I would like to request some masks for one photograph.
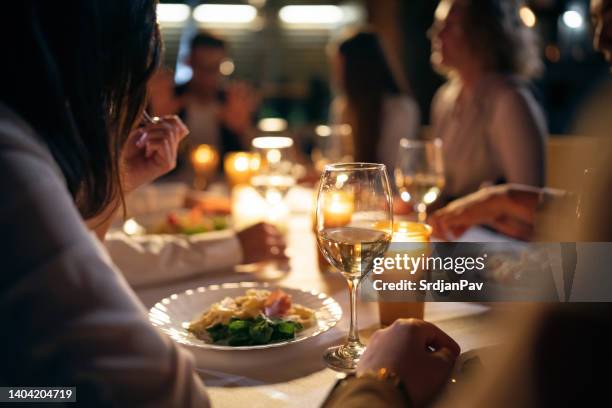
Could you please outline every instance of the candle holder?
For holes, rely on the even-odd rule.
[[[387,299],[393,295],[385,294],[385,300],[379,300],[378,304],[379,308],[379,314],[381,326],[387,326],[391,324],[396,320],[400,318],[412,318],[423,319],[425,303],[424,301],[425,293],[420,291],[415,291],[412,295],[413,299],[405,299],[409,295],[405,293],[401,294],[401,299]],[[412,256],[428,255],[429,251],[429,243],[432,230],[431,226],[419,222],[403,221],[395,221],[392,242],[390,250],[384,255],[390,257],[396,256],[393,247],[393,243],[414,243],[415,248],[410,250]],[[405,271],[388,271],[380,277],[386,281],[394,282],[406,279],[406,275]],[[420,270],[414,275],[409,275],[410,279],[418,282],[422,277],[424,271]]]
[[[205,144],[200,144],[191,152],[191,163],[195,174],[193,184],[194,189],[199,190],[205,190],[208,184],[208,182],[213,176],[219,164],[219,154],[213,146]]]

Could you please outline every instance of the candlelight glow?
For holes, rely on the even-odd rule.
[[[259,170],[260,164],[260,160],[257,154],[246,152],[233,152],[226,155],[224,162],[224,168],[225,174],[230,184],[233,186],[240,184],[248,184],[252,176]]]
[[[334,192],[329,195],[328,200],[326,200],[323,208],[323,212],[325,227],[337,227],[344,226],[350,223],[354,210],[353,195],[338,192]]]
[[[208,173],[214,171],[218,164],[219,160],[219,155],[217,151],[212,145],[203,144],[196,147],[193,151],[191,155],[191,161],[195,171],[198,173]]]

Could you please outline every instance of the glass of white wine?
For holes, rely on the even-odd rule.
[[[354,370],[365,348],[359,339],[357,321],[356,300],[359,284],[371,269],[374,259],[383,255],[391,241],[393,228],[392,194],[385,166],[381,164],[359,163],[328,164],[322,173],[317,201],[316,222],[316,231],[319,248],[324,256],[347,279],[350,295],[350,327],[346,344],[327,349],[324,358],[328,366],[339,371],[349,372]],[[340,217],[336,209],[340,206],[351,209],[351,213]]]
[[[417,215],[419,222],[425,222],[427,217],[427,206],[435,202],[440,196],[445,184],[442,144],[441,139],[427,140],[411,140],[403,138],[400,142],[400,148],[395,173],[395,183],[399,191],[401,200],[412,205]]]

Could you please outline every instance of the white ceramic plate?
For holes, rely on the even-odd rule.
[[[186,330],[187,324],[199,316],[214,303],[219,301],[226,297],[234,297],[244,295],[245,291],[252,288],[273,290],[279,286],[266,283],[250,282],[242,282],[201,287],[170,296],[161,300],[150,309],[149,318],[152,324],[181,344],[204,349],[223,350],[247,350],[264,349],[283,346],[305,340],[316,336],[332,328],[340,319],[342,315],[341,307],[334,299],[323,293],[283,287],[279,287],[292,298],[292,302],[302,305],[315,310],[317,320],[315,325],[298,333],[294,339],[285,341],[262,345],[236,347],[211,344],[197,338]]]

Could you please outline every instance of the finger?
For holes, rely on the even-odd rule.
[[[507,197],[501,202],[499,207],[497,207],[498,211],[502,211],[503,213],[508,214],[513,218],[528,224],[533,224],[535,219],[535,215],[538,198],[534,194],[528,193],[523,193],[521,194],[516,194],[512,197]]]
[[[448,240],[448,229],[444,221],[444,217],[438,216],[434,214],[430,217],[429,222],[432,227],[434,237],[441,239]]]
[[[173,168],[174,161],[174,157],[172,153],[170,144],[167,139],[157,139],[159,140],[151,141],[147,142],[147,158],[152,158],[154,163],[158,166],[165,169],[169,169]]]
[[[444,238],[448,240],[453,240],[462,235],[469,228],[474,225],[465,220],[462,216],[455,217],[454,215],[448,215],[443,217],[439,218],[438,225]]]
[[[500,217],[496,219],[489,223],[489,227],[490,226],[500,232],[511,237],[516,238],[522,240],[527,240],[531,239],[533,232],[533,224],[527,224],[519,220],[513,218],[507,217]]]
[[[289,259],[286,255],[283,248],[277,247],[271,247],[269,250],[268,254],[267,259],[283,261],[287,261]]]
[[[188,128],[182,120],[176,115],[167,115],[163,117],[163,120],[168,122],[178,129],[179,131],[179,139],[183,139],[189,133],[189,129]]]
[[[127,143],[134,143],[136,147],[140,148],[144,148],[145,147],[145,143],[148,137],[148,133],[142,129],[138,129],[130,134]]]
[[[431,347],[436,351],[447,349],[457,357],[460,353],[461,349],[457,342],[453,339],[447,334],[438,327],[431,323],[423,321],[422,324],[422,331],[425,337],[425,346]]]
[[[282,235],[279,229],[275,226],[271,224],[266,223],[262,223],[261,225],[265,232],[270,235],[273,236],[280,236]]]
[[[153,133],[164,134],[166,137],[170,137],[174,139],[178,142],[184,138],[188,132],[186,127],[178,122],[177,123],[178,117],[176,120],[172,119],[162,119],[154,124],[150,124],[146,125],[144,129],[148,132]]]
[[[455,350],[445,347],[441,347],[441,348],[431,353],[431,357],[435,358],[442,365],[444,369],[450,371],[455,364],[459,354],[455,353]]]
[[[271,246],[285,246],[285,240],[281,237],[280,236],[278,237],[268,236],[265,241],[266,245]]]

